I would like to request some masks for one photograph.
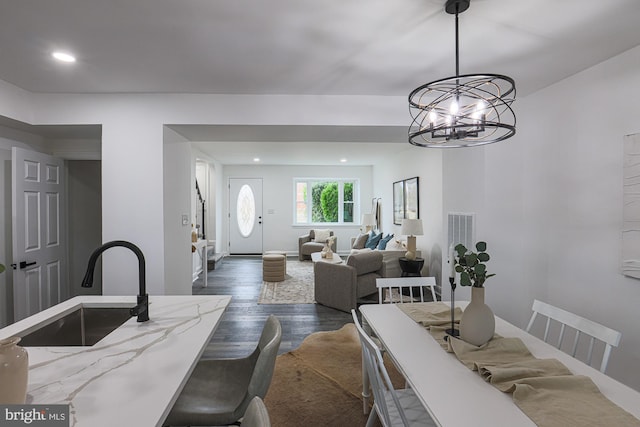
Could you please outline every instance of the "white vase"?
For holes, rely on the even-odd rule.
[[[26,399],[26,395],[28,379],[28,352],[24,349],[16,344],[20,341],[20,337],[12,337],[0,340],[0,404],[24,404]]]
[[[495,330],[495,318],[493,312],[484,302],[485,287],[472,287],[472,294],[471,301],[464,310],[460,323],[460,336],[462,340],[473,345],[480,346],[486,343],[493,337]]]

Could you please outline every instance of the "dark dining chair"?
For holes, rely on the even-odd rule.
[[[270,385],[282,336],[281,325],[277,317],[270,315],[265,324],[256,348],[248,357],[229,359],[200,359],[165,421],[165,426],[215,426],[235,424],[244,416],[249,405],[254,397],[264,398]]]
[[[249,405],[243,418],[241,423],[241,427],[271,427],[270,418],[266,407],[262,399],[256,396],[252,400]]]

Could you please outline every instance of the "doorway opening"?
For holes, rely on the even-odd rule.
[[[59,236],[54,236],[64,248],[61,258],[60,296],[63,300],[80,293],[80,284],[90,252],[100,244],[102,239],[101,184],[101,141],[102,129],[100,125],[32,125],[0,116],[0,243],[0,262],[7,266],[7,271],[0,275],[0,328],[17,321],[14,301],[16,294],[14,272],[20,272],[9,267],[13,262],[18,268],[21,260],[15,259],[13,246],[15,239],[12,194],[12,148],[15,147],[33,152],[46,154],[62,160],[61,177],[65,183],[66,201],[59,206],[61,231]],[[50,203],[56,199],[46,195],[41,203]],[[38,312],[47,306],[38,306],[33,309]],[[89,291],[100,294],[101,287]],[[31,265],[21,271],[24,276]],[[51,305],[61,301],[50,301]]]

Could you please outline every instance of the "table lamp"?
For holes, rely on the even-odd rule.
[[[423,235],[423,230],[422,223],[421,219],[403,219],[401,227],[401,234],[407,236],[407,251],[405,257],[409,260],[415,260],[416,256],[416,236]]]
[[[361,222],[362,224],[365,228],[365,232],[370,232],[374,227],[376,225],[375,216],[374,214],[363,214],[362,217]]]

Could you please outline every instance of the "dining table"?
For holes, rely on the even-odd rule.
[[[417,396],[437,425],[450,427],[465,426],[536,426],[535,422],[516,405],[511,394],[500,390],[482,378],[477,371],[470,369],[462,363],[453,352],[448,352],[432,335],[429,330],[414,320],[400,308],[400,304],[368,304],[360,306],[363,326],[377,337],[385,351],[406,380],[407,386],[414,390]],[[565,366],[576,376],[588,376],[606,398],[640,421],[640,393],[512,324],[495,316],[495,331],[498,336],[519,338],[536,359],[555,359]],[[464,308],[468,302],[456,300],[456,307]],[[426,304],[444,304],[440,303],[416,303],[403,305]],[[364,377],[365,389],[369,381]]]

